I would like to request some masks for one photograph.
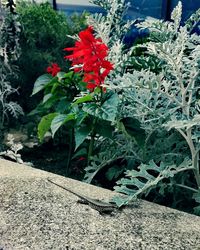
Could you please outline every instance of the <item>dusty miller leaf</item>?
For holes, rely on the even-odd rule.
[[[134,170],[126,171],[126,177],[121,179],[117,183],[118,186],[114,187],[116,191],[124,194],[127,195],[127,199],[123,198],[124,204],[128,204],[131,201],[137,198],[138,198],[139,195],[143,194],[147,195],[151,190],[157,186],[157,184],[165,178],[170,178],[174,176],[174,175],[182,170],[183,171],[187,169],[184,169],[191,166],[191,160],[187,158],[178,166],[174,165],[168,165],[161,161],[159,165],[152,160],[147,164],[141,164],[138,168],[138,170]],[[117,196],[116,201],[114,197],[113,200],[117,202],[118,205],[120,202],[120,198],[118,197]]]

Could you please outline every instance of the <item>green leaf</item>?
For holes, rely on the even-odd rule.
[[[50,126],[52,133],[53,138],[55,134],[58,129],[67,122],[71,120],[74,120],[76,116],[75,115],[74,113],[69,113],[71,114],[59,114],[56,116],[54,118],[51,123],[51,126]]]
[[[90,133],[91,131],[91,127],[89,126],[83,126],[85,127],[81,127],[75,130],[75,146],[76,144],[75,150],[83,143],[86,138]]]
[[[87,94],[89,95],[86,95],[75,100],[72,105],[76,105],[82,103],[88,102],[93,100],[93,96],[91,94]]]
[[[45,109],[48,113],[48,109],[49,110],[53,109],[54,111],[54,108],[59,98],[55,95],[53,95],[47,99],[43,104],[44,111]]]
[[[100,94],[101,92],[101,88],[100,87],[96,87],[94,90],[95,95],[96,94]]]
[[[77,115],[77,119],[76,122],[77,127],[81,125],[86,119],[88,116],[88,114],[84,112],[84,111],[79,109],[77,113],[76,111]]]
[[[113,137],[114,127],[115,126],[111,126],[111,122],[110,121],[100,120],[102,121],[97,121],[96,127],[95,130],[96,133],[104,137],[111,138]]]
[[[126,171],[126,177],[121,179],[117,182],[118,186],[113,187],[116,191],[127,195],[127,199],[124,200],[125,204],[126,204],[135,199],[142,194],[148,195],[151,190],[155,188],[158,184],[160,182],[164,179],[166,178],[170,178],[174,177],[174,175],[181,171],[185,171],[187,167],[191,166],[191,161],[189,158],[185,158],[183,162],[179,165],[177,166],[174,164],[170,164],[172,165],[162,162],[159,163],[161,164],[157,164],[152,160],[148,163],[150,164],[145,164],[141,163],[137,170],[130,170]]]
[[[51,113],[43,117],[42,118],[38,126],[38,136],[41,142],[43,140],[44,136],[49,129],[50,129],[52,120],[57,116],[57,113]]]
[[[58,79],[59,77],[59,80],[67,78],[71,79],[73,77],[74,73],[73,71],[68,71],[70,72],[65,73],[67,72],[58,72],[57,75]]]
[[[90,103],[84,104],[83,109],[85,112],[89,114],[99,118],[103,120],[112,121],[114,121],[116,117],[119,100],[117,93],[112,95],[99,107],[96,103]]]
[[[121,156],[123,151],[123,147],[119,147],[121,148],[118,150],[116,150],[116,147],[111,141],[109,145],[105,150],[106,151],[101,151],[97,154],[91,157],[91,160],[90,165],[85,168],[85,172],[84,181],[90,184],[100,170],[101,171],[104,168],[112,164]],[[121,168],[121,165],[120,166]],[[122,169],[123,171],[123,168]]]
[[[33,95],[37,93],[43,89],[44,89],[44,88],[53,78],[52,76],[48,74],[45,74],[37,78],[36,82],[35,82],[32,94]]]
[[[124,131],[126,135],[127,132],[128,135],[134,138],[138,145],[143,146],[145,142],[146,137],[145,132],[145,131],[141,126],[140,122],[136,119],[131,117],[128,117],[124,118],[120,121],[124,124],[121,124],[121,128],[123,133]]]
[[[44,95],[43,99],[43,103],[44,103],[49,100],[52,96],[52,94],[50,93],[45,95]]]
[[[66,96],[62,97],[59,98],[59,102],[57,104],[55,108],[58,113],[66,113],[70,112],[69,109],[70,111],[70,106],[71,104]]]
[[[54,94],[55,96],[57,88],[61,87],[60,86],[60,83],[59,82],[55,82],[52,87],[51,92],[52,96]]]
[[[117,206],[118,207],[120,208],[121,207],[128,204],[128,200],[125,196],[124,198],[120,196],[115,196],[112,198],[112,202],[114,202]]]
[[[74,72],[75,71],[70,71],[66,73],[65,73],[64,77],[66,78],[70,78],[71,79],[74,75],[75,77]]]

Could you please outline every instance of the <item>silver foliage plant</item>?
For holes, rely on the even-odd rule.
[[[120,89],[123,91],[121,112],[127,112],[140,121],[144,129],[151,132],[157,128],[163,128],[178,131],[185,140],[189,148],[191,157],[186,159],[179,165],[162,162],[158,165],[153,160],[146,164],[141,164],[137,170],[131,170],[126,172],[127,177],[118,181],[117,191],[127,194],[128,198],[123,200],[117,199],[118,205],[122,205],[128,203],[142,193],[146,193],[158,184],[162,179],[172,177],[178,173],[189,170],[193,171],[196,182],[191,188],[181,184],[180,182],[179,186],[193,191],[195,200],[199,202],[200,190],[200,174],[199,161],[200,139],[200,122],[199,93],[200,89],[199,85],[200,81],[200,37],[196,34],[190,34],[193,25],[200,21],[200,9],[187,21],[185,26],[180,25],[182,10],[182,5],[180,1],[177,6],[173,11],[171,15],[171,22],[166,22],[148,18],[143,23],[137,24],[138,28],[147,29],[151,32],[149,41],[145,46],[149,55],[153,55],[162,62],[162,70],[159,74],[154,73],[149,70],[135,71],[131,74],[127,73],[115,80],[116,84],[119,79],[119,84],[110,88],[115,89]],[[147,170],[154,170],[158,175],[151,175]],[[127,187],[132,185],[133,189]]]
[[[10,77],[16,77],[16,66],[12,63],[19,57],[18,35],[20,31],[19,25],[14,16],[8,13],[7,9],[1,5],[0,12],[0,129],[2,129],[5,123],[5,121],[10,115],[15,118],[18,118],[18,116],[23,114],[22,108],[15,102],[11,101],[10,96],[14,93],[18,90],[12,87],[9,81]],[[10,24],[11,20],[15,26],[15,35],[11,29]],[[9,45],[12,43],[12,46]]]
[[[181,25],[182,5],[180,1],[172,13],[170,22],[149,18],[136,26],[141,29],[148,29],[150,33],[148,42],[139,46],[146,50],[146,65],[148,65],[149,58],[152,56],[158,61],[161,68],[157,74],[146,67],[139,71],[133,69],[130,74],[127,70],[134,47],[126,51],[124,50],[123,37],[130,27],[132,23],[123,21],[124,15],[128,7],[123,0],[106,1],[98,0],[92,1],[106,9],[107,14],[105,16],[98,14],[89,17],[88,23],[93,26],[98,36],[102,38],[104,42],[109,45],[110,51],[109,58],[115,66],[114,72],[106,79],[105,86],[109,89],[118,93],[121,101],[119,106],[118,119],[131,117],[139,121],[146,134],[145,145],[152,135],[155,135],[155,131],[166,131],[165,134],[169,139],[160,140],[165,148],[167,142],[170,148],[170,138],[177,138],[176,134],[180,134],[183,140],[177,140],[178,148],[187,147],[190,153],[190,157],[180,158],[181,162],[176,160],[172,161],[173,158],[167,161],[160,153],[161,158],[156,160],[155,147],[150,151],[152,158],[148,163],[143,163],[135,169],[126,171],[126,177],[117,182],[116,191],[128,195],[122,198],[115,196],[114,201],[120,206],[127,204],[142,194],[147,194],[166,178],[172,179],[176,174],[188,171],[192,171],[197,182],[188,187],[182,182],[175,185],[193,192],[193,198],[200,203],[200,176],[199,161],[200,139],[200,91],[199,87],[200,79],[200,37],[196,34],[190,34],[194,27],[200,20],[200,9],[187,20],[184,26]],[[116,151],[120,152],[121,146],[116,146],[121,143],[116,142],[116,145],[107,159],[102,151],[100,158],[96,157],[86,173],[86,179],[91,180],[98,171],[98,166],[105,166],[107,160],[111,159],[116,155]],[[122,152],[121,156],[137,158],[143,162],[139,151],[133,142],[133,137],[128,140],[126,145],[132,145],[135,153],[130,155],[130,151],[126,153]],[[122,127],[116,120],[117,126],[113,140],[119,138],[119,133],[124,132]],[[200,206],[198,206],[195,211],[200,214]],[[106,154],[108,149],[104,141],[105,150]],[[179,154],[174,154],[176,159]],[[168,155],[173,154],[173,152],[169,152]],[[120,155],[117,154],[118,159]]]

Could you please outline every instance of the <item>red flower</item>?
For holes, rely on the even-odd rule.
[[[50,73],[53,77],[57,75],[58,72],[60,72],[61,68],[59,67],[57,63],[51,63],[51,66],[47,67],[47,70],[46,68],[47,73]]]
[[[108,47],[104,44],[100,38],[95,38],[93,34],[93,27],[88,27],[87,29],[79,33],[79,41],[75,42],[75,47],[67,48],[63,49],[66,51],[72,51],[72,55],[65,56],[65,58],[72,61],[72,66],[74,67],[74,71],[77,72],[83,71],[84,75],[83,81],[87,83],[87,88],[92,90],[96,87],[102,85],[106,77],[110,72],[113,68],[113,65],[109,61],[105,59],[108,54]]]

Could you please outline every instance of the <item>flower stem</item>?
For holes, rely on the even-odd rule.
[[[94,147],[95,138],[96,134],[96,127],[98,119],[98,118],[96,115],[93,121],[92,126],[91,137],[89,146],[88,151],[87,162],[87,166],[89,166],[90,160],[93,153]],[[103,103],[103,89],[101,86],[101,90],[100,95],[98,100],[97,98],[97,104],[99,101],[99,107],[100,109]]]
[[[91,157],[93,153],[95,139],[96,133],[96,126],[98,118],[99,117],[95,117],[93,121],[91,134],[91,138],[88,150],[87,163],[87,165],[88,167],[91,159]],[[103,97],[103,90],[101,86],[100,99],[96,101],[99,102],[99,109],[102,105]]]
[[[91,138],[89,145],[87,159],[87,166],[89,166],[90,160],[93,152],[95,137],[96,133],[95,129],[97,121],[97,117],[95,117],[95,118],[92,125]]]

